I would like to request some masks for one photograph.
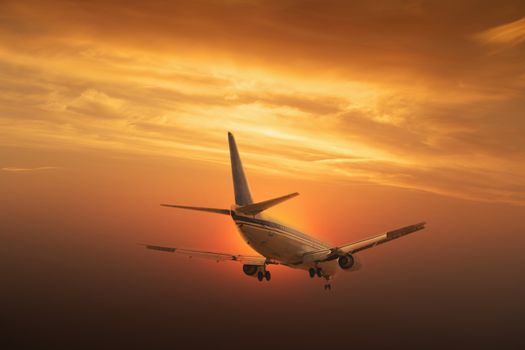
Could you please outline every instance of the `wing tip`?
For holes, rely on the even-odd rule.
[[[177,249],[177,248],[172,247],[168,247],[153,245],[144,244],[145,248],[147,249],[161,251],[165,252],[169,252],[173,253],[178,250]]]

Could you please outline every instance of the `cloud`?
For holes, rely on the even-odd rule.
[[[369,160],[364,161],[351,159],[327,159],[320,162],[329,164],[336,168],[350,179],[363,182],[368,182],[424,191],[452,197],[478,201],[508,203],[519,205],[525,205],[525,183],[523,175],[507,173],[503,170],[493,171],[489,173],[484,169],[475,168],[467,166],[459,166],[434,164],[430,162],[426,164],[403,164],[392,162]]]
[[[226,130],[236,133],[247,166],[258,172],[279,171],[279,176],[297,176],[330,181],[366,181],[391,186],[417,189],[463,198],[524,204],[523,195],[525,144],[524,137],[525,65],[519,48],[500,55],[487,54],[486,48],[471,40],[472,34],[510,17],[507,11],[525,14],[525,5],[515,4],[481,7],[476,21],[468,21],[472,6],[468,2],[409,5],[390,1],[369,3],[283,1],[278,3],[250,2],[127,3],[94,1],[86,3],[4,1],[1,16],[4,25],[0,28],[0,145],[28,148],[103,150],[105,154],[142,154],[227,164]],[[508,43],[516,43],[516,35]]]
[[[500,45],[515,46],[525,41],[525,17],[502,25],[494,27],[482,32],[475,35],[475,38],[479,41],[486,44],[493,44]]]
[[[87,89],[78,98],[74,99],[71,103],[67,104],[66,108],[71,111],[92,117],[99,118],[120,118],[125,116],[125,104],[123,100],[109,96],[103,92],[92,89]]]
[[[404,1],[378,1],[373,3],[340,1],[310,2],[288,0],[277,3],[259,2],[232,2],[198,1],[176,2],[154,1],[150,3],[116,1],[112,2],[94,0],[88,3],[80,2],[48,1],[44,4],[36,1],[23,2],[5,1],[3,9],[6,24],[3,39],[22,50],[29,37],[32,45],[42,50],[52,49],[54,55],[66,53],[59,46],[61,38],[76,39],[77,49],[93,40],[103,44],[123,47],[117,58],[122,65],[134,59],[125,53],[130,47],[166,55],[189,56],[195,60],[206,61],[212,56],[215,61],[246,62],[263,66],[276,66],[286,71],[295,70],[303,73],[322,71],[356,78],[375,79],[426,76],[444,78],[443,71],[474,78],[468,71],[484,64],[467,36],[475,28],[465,19],[471,14],[472,4],[467,1],[459,2],[453,6],[442,3],[408,4]],[[496,5],[477,8],[476,26],[490,26],[493,21],[492,16],[502,17],[506,12],[523,13],[523,5],[510,1]],[[87,45],[84,49],[85,58],[108,61],[105,54]]]
[[[39,171],[52,170],[59,169],[62,167],[50,166],[42,166],[40,167],[5,167],[1,168],[2,171],[11,172],[30,172]]]

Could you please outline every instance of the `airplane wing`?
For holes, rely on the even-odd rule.
[[[394,230],[372,237],[365,239],[352,243],[338,247],[332,250],[339,254],[346,254],[348,253],[353,254],[376,246],[393,240],[417,231],[421,230],[425,228],[425,222],[422,222]]]
[[[234,261],[239,262],[243,264],[252,265],[262,266],[266,264],[277,264],[276,262],[268,259],[262,256],[233,255],[232,254],[186,249],[171,247],[152,245],[144,244],[140,244],[145,246],[148,249],[179,254],[187,256],[191,258],[193,257],[214,260],[218,262],[223,261]]]
[[[329,260],[348,254],[353,254],[399,238],[414,232],[421,230],[425,228],[425,222],[421,222],[416,224],[407,226],[365,239],[352,243],[328,249],[325,249],[308,253],[303,256],[303,262],[317,262]]]

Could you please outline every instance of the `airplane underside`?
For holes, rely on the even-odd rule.
[[[325,289],[331,289],[329,281],[333,278],[337,270],[337,261],[335,260],[320,262],[315,262],[303,263],[303,256],[318,249],[318,245],[296,237],[288,235],[266,228],[244,223],[237,223],[239,232],[246,242],[249,245],[260,254],[283,265],[297,269],[307,270],[311,278],[318,277],[326,279]],[[271,274],[268,270],[267,264],[259,267],[256,271],[245,271],[246,274],[256,276],[261,282],[263,279],[270,280]]]

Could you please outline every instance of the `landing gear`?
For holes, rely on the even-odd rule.
[[[261,270],[257,272],[257,278],[259,281],[263,281],[265,278],[268,281],[270,281],[271,277],[271,275],[270,271],[265,270]]]
[[[257,274],[257,279],[260,281],[262,281],[264,277],[264,275],[262,271],[259,271]]]
[[[323,277],[322,273],[322,269],[320,268],[315,268],[311,267],[313,268],[309,268],[309,274],[311,278],[313,278],[317,275],[318,278]]]
[[[331,286],[330,282],[333,277],[329,269],[323,271],[323,269],[319,267],[315,266],[317,267],[310,267],[308,270],[310,278],[314,278],[316,276],[320,278],[323,278],[327,281],[324,285],[324,290],[331,290]]]
[[[332,276],[329,275],[327,275],[326,277],[325,275],[326,283],[324,286],[324,290],[331,290],[330,278],[331,280]]]

